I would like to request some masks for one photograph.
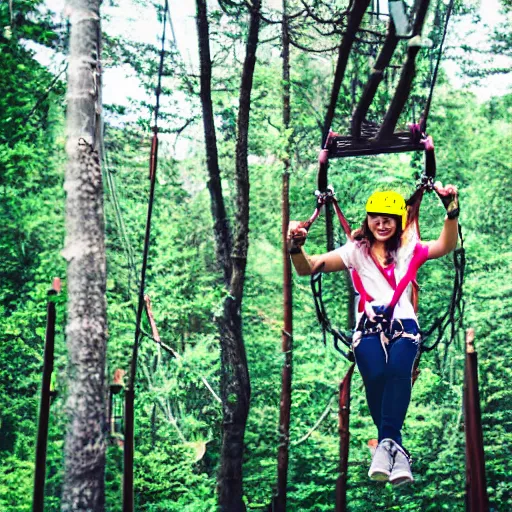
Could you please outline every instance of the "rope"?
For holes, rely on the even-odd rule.
[[[464,308],[463,293],[463,285],[465,266],[466,261],[465,254],[464,241],[460,224],[458,226],[458,234],[460,242],[460,248],[454,251],[453,257],[455,273],[451,298],[449,307],[445,314],[436,319],[429,329],[421,331],[423,340],[428,339],[433,333],[437,331],[436,340],[429,346],[422,344],[421,352],[428,352],[436,348],[444,337],[449,326],[450,328],[450,336],[447,342],[447,346],[452,343],[463,324]],[[436,175],[436,166],[434,149],[431,140],[426,140],[425,163],[424,172],[420,179],[416,190],[406,203],[409,208],[409,213],[408,224],[418,221],[419,211],[420,205],[425,191],[432,191]],[[419,228],[417,224],[418,234],[419,236]]]
[[[169,12],[168,0],[165,0],[164,14],[163,21],[162,25],[163,25],[161,41],[160,60],[159,65],[157,86],[155,92],[156,100],[154,114],[154,131],[157,132],[159,110],[160,108],[161,83],[162,81],[165,52],[166,30],[167,20],[167,16]]]
[[[352,341],[350,336],[343,333],[332,326],[324,305],[322,294],[322,273],[318,273],[311,276],[311,287],[313,294],[315,307],[317,318],[322,328],[323,342],[326,347],[326,333],[332,334],[333,338],[334,349],[344,356],[348,361],[354,361],[353,352],[347,351],[340,347],[339,342],[341,342],[350,349]]]
[[[446,341],[446,345],[450,345],[454,340],[458,332],[463,326],[465,303],[463,299],[463,284],[466,261],[464,243],[461,225],[458,226],[459,238],[461,243],[461,247],[453,252],[453,257],[455,272],[452,295],[449,308],[447,312],[435,321],[430,329],[421,333],[424,340],[430,336],[437,330],[436,340],[429,346],[422,345],[421,352],[429,352],[436,348],[444,337],[449,326],[450,328],[449,339]]]
[[[20,126],[25,126],[31,119],[33,115],[37,110],[42,103],[46,100],[55,87],[59,81],[62,75],[66,72],[68,68],[68,64],[66,62],[59,72],[52,80],[45,91],[39,95],[34,105],[28,114],[21,120]],[[4,137],[1,138],[1,142],[6,143],[12,146],[16,143],[26,134],[23,130],[9,139]]]
[[[194,84],[190,78],[186,66],[185,60],[182,55],[179,49],[177,39],[175,32],[169,5],[167,4],[165,8],[167,13],[168,22],[172,37],[172,44],[175,51],[170,53],[171,60],[181,72],[185,83],[189,92],[194,95],[196,94]],[[175,53],[176,54],[178,58],[175,57]]]
[[[348,360],[353,362],[354,358],[353,353],[345,351],[338,343],[341,342],[349,348],[351,347],[351,337],[345,334],[333,327],[328,316],[323,300],[322,293],[322,273],[320,272],[311,276],[311,286],[317,318],[322,328],[323,342],[326,347],[326,333],[332,334],[333,338],[334,348]],[[344,231],[347,238],[351,239],[351,229],[336,199],[334,189],[329,185],[324,192],[318,190],[314,193],[317,199],[317,204],[314,212],[310,218],[302,224],[307,231],[319,216],[322,207],[332,203],[339,221]],[[320,153],[326,154],[325,150]]]
[[[102,150],[105,175],[108,186],[109,194],[114,210],[118,235],[124,250],[126,260],[128,267],[128,288],[131,293],[132,289],[132,279],[138,288],[139,285],[137,270],[134,257],[134,251],[127,234],[119,199],[115,179],[115,172],[110,169],[108,158],[102,139]]]
[[[182,361],[182,356],[169,345],[164,342],[155,338],[150,334],[141,329],[141,334],[147,338],[153,341],[163,348],[167,352],[171,354],[176,360]],[[222,400],[213,389],[205,377],[198,373],[193,371],[194,374],[199,377],[212,396],[217,402],[222,404]]]
[[[322,413],[311,429],[303,436],[297,440],[292,442],[291,445],[295,447],[301,444],[307,440],[321,424],[331,411],[332,409],[332,405],[334,401],[337,397],[337,393],[334,394],[329,400],[327,405]]]
[[[424,134],[426,131],[426,127],[432,101],[434,88],[436,83],[442,55],[444,43],[446,38],[448,25],[449,21],[453,8],[454,4],[454,0],[451,0],[447,10],[446,20],[445,21],[443,34],[440,45],[437,60],[432,79],[431,84],[429,95],[426,104],[422,117],[421,124],[421,130]]]

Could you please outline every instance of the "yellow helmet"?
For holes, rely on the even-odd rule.
[[[404,230],[406,225],[407,215],[406,203],[403,197],[399,193],[392,191],[379,191],[373,193],[369,198],[366,204],[366,213],[373,213],[395,215],[400,216],[402,220],[402,230]]]

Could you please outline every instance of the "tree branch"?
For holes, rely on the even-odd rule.
[[[337,18],[333,19],[333,13],[332,9],[330,18],[326,19],[322,18],[318,15],[313,12],[310,7],[305,0],[301,0],[301,2],[307,12],[309,17],[310,17],[315,21],[320,24],[325,24],[332,25],[341,24],[345,19],[349,13],[350,7],[346,10],[339,13]]]

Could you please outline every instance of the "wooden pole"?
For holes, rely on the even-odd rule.
[[[43,512],[44,508],[44,495],[46,468],[47,440],[48,435],[49,419],[51,396],[51,378],[53,370],[55,330],[56,312],[56,307],[53,297],[59,293],[61,288],[60,278],[55,278],[52,284],[52,288],[48,291],[47,314],[47,319],[44,350],[43,375],[42,380],[38,432],[36,449],[34,483],[33,502],[33,512]]]
[[[346,512],[346,494],[348,471],[349,440],[350,436],[349,428],[350,406],[350,390],[351,380],[355,366],[353,363],[349,368],[345,376],[340,385],[339,392],[339,424],[340,446],[340,461],[339,474],[336,485],[336,512]]]
[[[466,500],[466,511],[471,512],[489,512],[489,505],[486,487],[485,464],[479,393],[478,384],[478,368],[477,353],[474,346],[474,330],[470,327],[466,332],[466,351],[464,393],[464,415],[466,439],[466,451],[467,475],[466,489],[467,493]]]
[[[145,306],[144,294],[145,280],[147,268],[151,230],[151,223],[153,207],[157,165],[158,149],[158,130],[156,125],[153,129],[153,136],[150,159],[150,191],[148,205],[142,265],[138,305],[136,317],[136,327],[132,355],[129,383],[125,392],[125,428],[124,461],[123,508],[123,512],[133,512],[134,508],[134,486],[133,473],[134,451],[134,409],[135,387],[138,353],[138,346],[140,341],[142,313]]]
[[[134,512],[134,481],[133,474],[134,452],[134,407],[136,374],[137,368],[138,349],[141,333],[141,325],[143,309],[147,306],[144,293],[151,232],[151,226],[158,160],[158,125],[160,104],[161,84],[164,67],[166,32],[166,23],[168,11],[168,0],[165,0],[164,14],[162,22],[162,31],[158,78],[155,94],[156,98],[154,117],[153,133],[150,156],[149,174],[150,184],[142,264],[136,320],[136,325],[130,370],[129,383],[125,392],[125,431],[123,481],[123,512]]]

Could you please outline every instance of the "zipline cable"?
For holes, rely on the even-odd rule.
[[[132,290],[132,279],[138,289],[139,286],[138,273],[135,262],[133,246],[131,244],[126,229],[126,225],[124,221],[121,208],[115,180],[115,173],[110,168],[105,148],[103,146],[102,150],[105,175],[116,220],[116,224],[119,238],[123,247],[128,268],[128,289],[131,294]]]
[[[167,5],[166,9],[169,26],[172,36],[172,42],[175,52],[170,52],[170,56],[172,60],[175,65],[181,72],[183,76],[183,80],[185,83],[189,92],[193,95],[196,95],[193,82],[190,79],[185,60],[179,48],[178,43],[170,10],[169,6]],[[177,58],[175,55],[176,52]]]

